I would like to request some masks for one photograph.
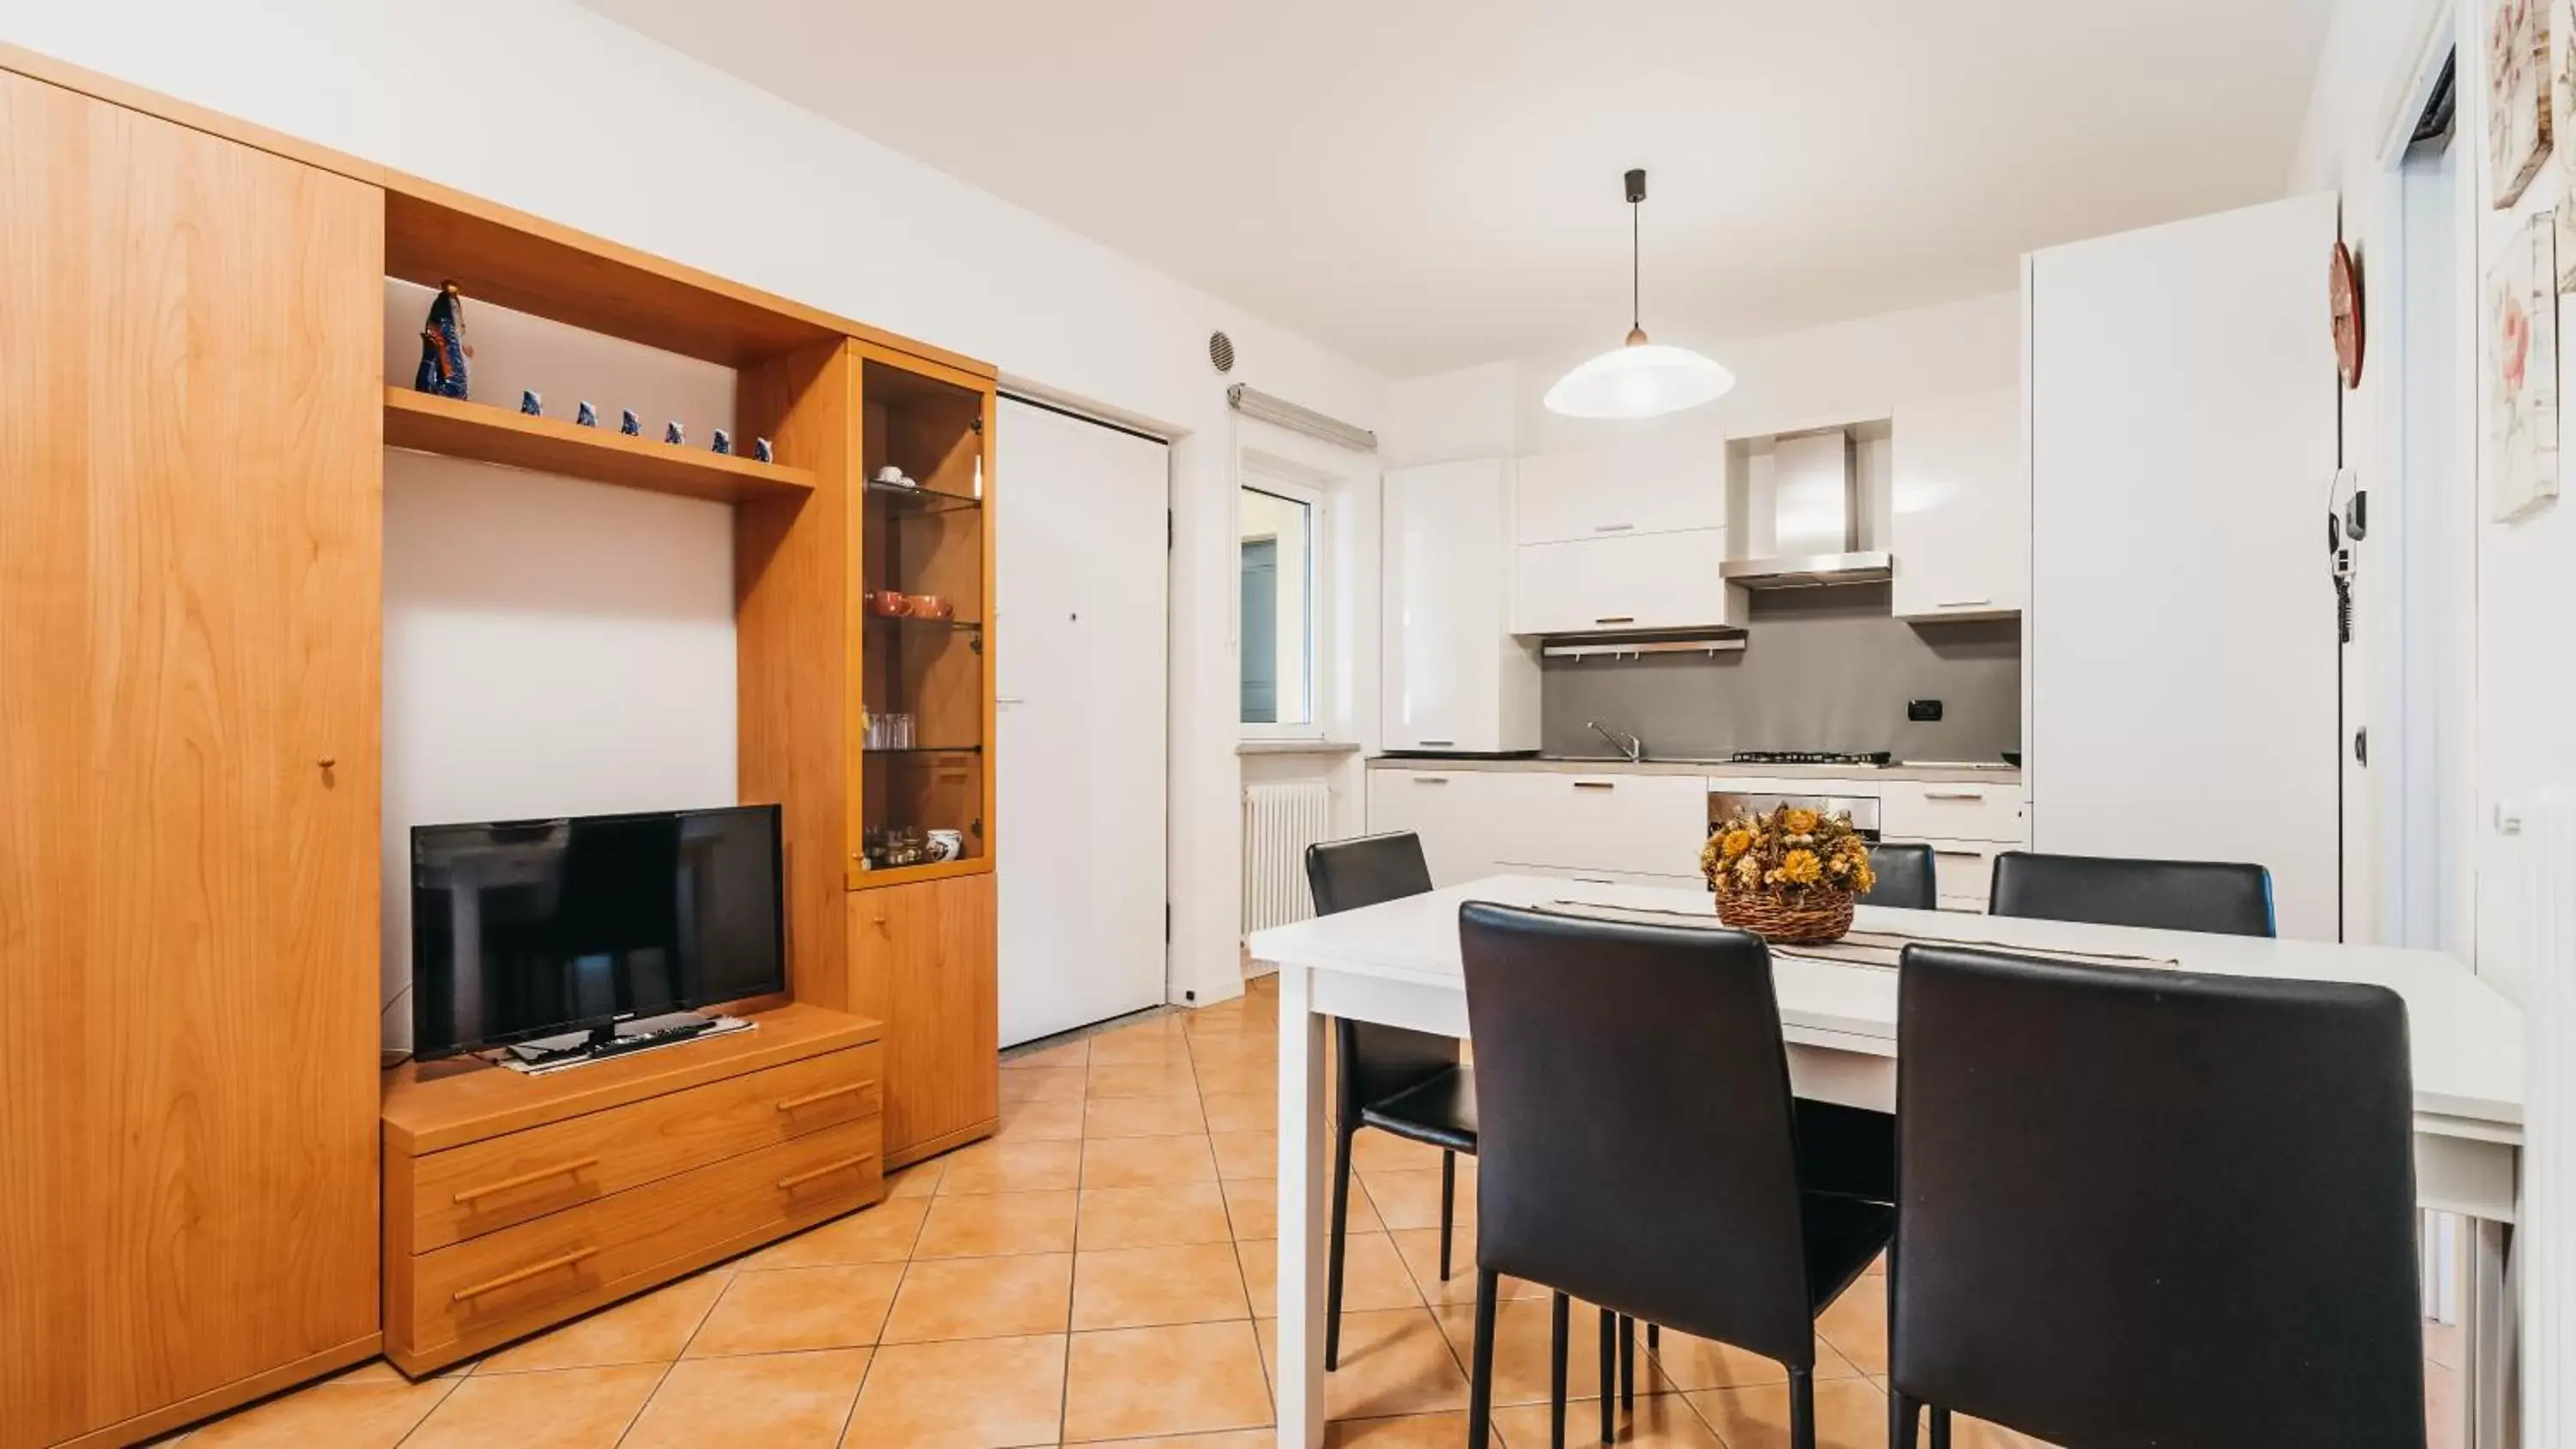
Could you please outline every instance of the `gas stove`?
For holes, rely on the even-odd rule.
[[[1741,764],[1835,765],[1885,769],[1893,763],[1892,752],[1846,752],[1824,751],[1741,750],[1730,753],[1729,762]]]

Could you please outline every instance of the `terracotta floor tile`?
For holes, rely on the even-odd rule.
[[[483,1374],[641,1363],[668,1363],[677,1359],[735,1275],[724,1272],[696,1275],[610,1307],[493,1354],[481,1361],[474,1371]]]
[[[1078,1100],[1087,1095],[1088,1072],[1082,1068],[1034,1068],[1004,1071],[1000,1075],[999,1100],[1005,1104],[1032,1101]]]
[[[1466,1439],[1466,1415],[1462,1412],[1327,1422],[1324,1444],[1327,1449],[1454,1449]],[[1497,1443],[1507,1443],[1497,1434]],[[1537,1449],[1546,1449],[1544,1439]]]
[[[1391,1228],[1436,1228],[1440,1220],[1440,1172],[1436,1165],[1429,1169],[1369,1172],[1362,1170],[1358,1175],[1381,1219]],[[1476,1174],[1471,1160],[1461,1158],[1456,1171],[1455,1216],[1461,1224],[1475,1217]]]
[[[1326,1377],[1327,1419],[1373,1418],[1465,1408],[1469,1385],[1461,1361],[1427,1308],[1357,1312],[1346,1309],[1343,1316],[1338,1367]],[[1275,1372],[1277,1345],[1276,1319],[1261,1320],[1266,1364]]]
[[[1353,1139],[1353,1165],[1360,1173],[1435,1170],[1440,1166],[1441,1149],[1379,1130],[1362,1130]]]
[[[1222,1182],[1226,1209],[1233,1236],[1239,1239],[1272,1239],[1278,1235],[1276,1207],[1276,1182],[1271,1179],[1239,1178]]]
[[[2427,1319],[2423,1328],[2424,1357],[2431,1364],[2450,1369],[2459,1369],[2465,1361],[2465,1327],[2460,1324],[2444,1324]]]
[[[1205,1068],[1198,1072],[1199,1087],[1203,1093],[1253,1095],[1275,1099],[1278,1090],[1277,1071],[1274,1063],[1266,1060],[1247,1059],[1231,1065]]]
[[[1197,1079],[1192,1065],[1185,1054],[1175,1060],[1150,1063],[1096,1065],[1090,1070],[1087,1095],[1092,1098],[1158,1097],[1192,1095],[1198,1091]]]
[[[1066,1327],[1074,1258],[1068,1253],[922,1260],[909,1265],[880,1338],[887,1343],[1062,1333]]]
[[[904,1269],[896,1265],[845,1265],[743,1272],[737,1274],[686,1349],[686,1356],[696,1358],[865,1346],[875,1343]]]
[[[1030,1337],[884,1346],[877,1351],[842,1441],[846,1449],[1002,1449],[1057,1443],[1065,1388],[1066,1338],[1060,1334]]]
[[[1094,1098],[1085,1103],[1082,1133],[1086,1138],[1191,1135],[1204,1134],[1208,1129],[1197,1098],[1190,1096],[1166,1096],[1160,1097]]]
[[[742,1267],[764,1269],[858,1263],[899,1263],[909,1258],[932,1201],[927,1194],[893,1199],[829,1222],[773,1245],[743,1261]]]
[[[1200,1100],[1207,1129],[1212,1132],[1276,1131],[1279,1109],[1276,1094],[1246,1094],[1210,1093],[1202,1091]]]
[[[668,1370],[665,1365],[638,1365],[469,1377],[456,1383],[455,1388],[403,1443],[406,1449],[486,1449],[502,1443],[513,1449],[609,1449],[617,1444]]]
[[[842,1350],[687,1361],[673,1367],[620,1445],[620,1449],[831,1449],[838,1443],[869,1363],[869,1349]]]
[[[419,1383],[329,1383],[277,1398],[194,1431],[183,1442],[194,1449],[297,1449],[326,1444],[338,1449],[393,1449],[456,1389],[459,1379],[439,1378]]]
[[[1228,1068],[1251,1065],[1275,1066],[1277,1047],[1275,1033],[1245,1033],[1238,1026],[1236,1030],[1224,1033],[1192,1031],[1188,1038],[1193,1068],[1203,1072],[1213,1068]]]
[[[2428,1363],[2426,1373],[2427,1449],[2463,1449],[2465,1403],[2461,1375],[2457,1370],[2437,1363]]]
[[[1274,1449],[1276,1438],[1272,1430],[1265,1428],[1212,1433],[1154,1437],[1120,1441],[1119,1449]]]
[[[353,1386],[409,1384],[413,1381],[404,1376],[385,1359],[377,1358],[344,1371],[316,1386],[338,1385]],[[437,1372],[432,1378],[449,1378],[462,1376],[474,1367],[476,1360],[467,1360]]]
[[[1032,1052],[1022,1052],[1005,1056],[999,1064],[1004,1071],[1058,1068],[1080,1068],[1088,1064],[1091,1045],[1090,1039],[1077,1039]]]
[[[1267,1131],[1212,1133],[1209,1140],[1214,1152],[1219,1176],[1228,1179],[1275,1179],[1278,1167],[1278,1146],[1275,1132]]]
[[[933,1195],[945,1164],[936,1158],[891,1172],[886,1176],[887,1200],[899,1200]]]
[[[1080,1185],[1084,1145],[1075,1140],[986,1141],[955,1150],[944,1158],[944,1170],[937,1189],[939,1196],[1025,1191],[1068,1190]]]
[[[1253,1326],[1249,1320],[1078,1333],[1072,1337],[1067,1374],[1063,1434],[1067,1442],[1251,1428],[1271,1423],[1270,1394]]]
[[[1072,1326],[1077,1330],[1136,1327],[1250,1318],[1243,1273],[1233,1247],[1225,1242],[1123,1249],[1087,1250],[1076,1255],[1073,1278]]]
[[[1078,1139],[1083,1135],[1086,1102],[1076,1099],[1052,1101],[1027,1101],[1002,1104],[993,1141],[1064,1140]]]
[[[1547,1402],[1549,1393],[1549,1302],[1545,1297],[1500,1303],[1497,1315],[1494,1401],[1497,1405]],[[1577,1301],[1569,1312],[1568,1384],[1569,1398],[1594,1398],[1598,1391],[1598,1309]],[[1474,1315],[1472,1306],[1437,1309],[1437,1318],[1461,1363],[1472,1362]],[[1636,1386],[1639,1394],[1663,1392],[1671,1386],[1658,1376],[1650,1359],[1639,1363]]]
[[[1084,1250],[1220,1242],[1230,1239],[1225,1199],[1218,1184],[1211,1182],[1171,1186],[1126,1188],[1087,1188],[1082,1190],[1077,1238]]]
[[[1186,1070],[1189,1064],[1189,1047],[1185,1031],[1175,1026],[1171,1028],[1124,1028],[1093,1038],[1090,1065],[1096,1071],[1109,1066],[1178,1065]]]
[[[1653,1355],[1662,1378],[1685,1392],[1787,1382],[1788,1370],[1778,1362],[1741,1349],[1667,1329],[1660,1334],[1660,1346]],[[1853,1377],[1847,1363],[1818,1339],[1817,1368],[1819,1379]],[[1645,1332],[1642,1324],[1638,1330],[1639,1350],[1644,1351]]]
[[[1638,1396],[1632,1409],[1621,1409],[1615,1420],[1616,1443],[1648,1449],[1728,1449],[1685,1398],[1677,1392]],[[1546,1449],[1551,1435],[1551,1410],[1545,1402],[1496,1409],[1495,1427],[1509,1449]],[[1598,1442],[1599,1422],[1598,1400],[1568,1406],[1567,1442],[1588,1446]]]
[[[1787,1383],[1689,1394],[1689,1401],[1730,1449],[1788,1449],[1789,1387]],[[1865,1379],[1847,1379],[1816,1385],[1817,1449],[1887,1449],[1888,1417],[1884,1395],[1877,1385]]]
[[[1075,1191],[1053,1191],[951,1196],[936,1198],[913,1255],[919,1258],[1070,1252],[1074,1245]]]
[[[1394,1245],[1384,1233],[1354,1232],[1346,1237],[1344,1304],[1346,1312],[1422,1307],[1424,1298]],[[1273,1240],[1251,1240],[1238,1243],[1238,1253],[1256,1317],[1272,1317],[1277,1313],[1275,1293],[1277,1242]]]
[[[1276,1317],[1276,1294],[1277,1244],[1274,1240],[1236,1241],[1234,1248],[1244,1281],[1252,1313],[1257,1318]]]
[[[1421,1294],[1434,1306],[1463,1305],[1472,1307],[1476,1295],[1475,1224],[1462,1221],[1454,1226],[1450,1278],[1444,1282],[1439,1277],[1439,1230],[1435,1227],[1393,1231],[1389,1234]],[[1498,1295],[1504,1301],[1545,1296],[1546,1289],[1507,1275],[1499,1281]]]
[[[1966,1416],[1958,1416],[1953,1421],[1953,1443],[1956,1449],[2054,1449],[2045,1442],[2021,1433]],[[2439,1446],[2442,1441],[2437,1433],[2430,1442]],[[1923,1441],[1928,1443],[1928,1434]]]
[[[1886,1295],[1881,1280],[1864,1280],[1847,1289],[1817,1320],[1817,1332],[1860,1372],[1879,1376],[1887,1372],[1886,1337]]]
[[[1216,1181],[1218,1167],[1207,1137],[1194,1136],[1096,1138],[1083,1144],[1082,1186],[1097,1188],[1178,1185]]]

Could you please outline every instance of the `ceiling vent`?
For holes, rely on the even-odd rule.
[[[1235,364],[1236,357],[1234,343],[1226,332],[1220,330],[1211,333],[1208,342],[1208,353],[1211,364],[1220,375],[1230,373]]]

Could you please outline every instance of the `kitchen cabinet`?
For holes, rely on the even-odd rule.
[[[1384,742],[1389,750],[1494,753],[1535,750],[1540,742],[1539,664],[1535,649],[1512,634],[1515,499],[1513,462],[1484,458],[1389,472],[1384,481],[1382,698]]]
[[[1648,446],[1527,455],[1519,460],[1517,483],[1517,541],[1523,545],[1724,528],[1726,521],[1723,448],[1701,443],[1671,443]]]
[[[1505,867],[1533,866],[1639,875],[1688,876],[1697,870],[1698,853],[1707,835],[1707,782],[1703,777],[1620,773],[1578,774],[1551,770],[1497,773],[1503,824],[1493,847]]]
[[[1918,620],[2019,615],[2028,600],[2031,514],[2021,447],[2020,394],[2016,388],[1900,405],[1893,418],[1893,484],[1890,547],[1894,561],[1890,611],[1898,617]]]
[[[1888,781],[1871,790],[1880,798],[1882,831],[1891,838],[1979,840],[2017,845],[2026,837],[2023,788],[2017,783]]]
[[[1728,535],[1724,527],[1523,545],[1517,552],[1512,631],[1525,636],[1742,627],[1748,614],[1743,590],[1721,579]]]
[[[1408,768],[1380,768],[1368,770],[1367,808],[1369,832],[1411,831],[1420,838],[1433,886],[1447,887],[1497,873],[1502,869],[1493,852],[1504,815],[1500,783],[1512,777],[1498,772],[1471,770],[1452,771]]]

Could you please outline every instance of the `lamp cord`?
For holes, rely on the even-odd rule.
[[[1641,244],[1640,205],[1632,201],[1632,331],[1641,330]]]

